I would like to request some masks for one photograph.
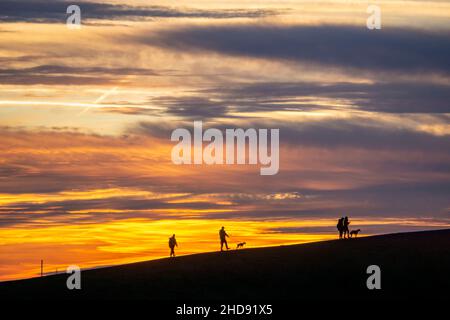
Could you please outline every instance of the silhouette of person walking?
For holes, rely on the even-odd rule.
[[[173,236],[169,238],[170,257],[175,257],[175,251],[174,253],[175,246],[178,247],[177,240],[176,242],[175,234],[173,234]]]
[[[344,230],[344,218],[342,217],[338,220],[337,227],[337,228],[339,232],[339,239],[342,239],[343,234]]]
[[[346,216],[343,221],[343,228],[344,238],[348,237],[346,238],[348,239],[350,237],[349,226],[350,223],[348,217]]]
[[[226,232],[223,226],[222,227],[219,232],[220,241],[221,245],[221,251],[223,251],[223,245],[225,244],[227,250],[229,250],[229,249],[226,238],[230,236],[226,233]]]

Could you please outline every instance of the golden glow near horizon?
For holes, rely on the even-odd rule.
[[[448,174],[450,125],[447,92],[450,85],[448,66],[439,65],[440,56],[429,57],[429,40],[440,39],[445,44],[430,42],[441,50],[446,50],[450,25],[450,1],[375,1],[382,7],[382,30],[374,35],[391,35],[387,58],[402,50],[395,45],[399,39],[408,45],[408,58],[394,66],[375,56],[384,50],[363,51],[371,43],[358,36],[350,48],[339,48],[298,55],[310,47],[291,50],[291,43],[310,28],[343,29],[351,37],[365,31],[368,1],[328,0],[156,0],[111,0],[107,3],[119,5],[117,17],[101,10],[103,2],[91,0],[104,18],[88,19],[90,13],[82,11],[82,29],[69,29],[65,24],[34,15],[42,9],[0,19],[0,57],[0,281],[35,276],[42,258],[48,274],[74,263],[85,268],[167,257],[167,238],[175,232],[179,242],[178,255],[218,250],[218,230],[223,224],[230,234],[232,247],[245,240],[249,247],[274,246],[336,238],[336,218],[349,214],[353,226],[362,226],[363,235],[391,232],[449,227]],[[203,120],[206,127],[280,128],[280,172],[269,179],[259,176],[259,166],[175,166],[171,161],[170,133],[174,128],[191,126],[194,120]],[[126,6],[158,7],[158,14],[130,17],[119,13]],[[423,40],[422,32],[431,32],[425,46],[414,52],[416,38]],[[427,58],[412,65],[407,62],[423,55]],[[274,45],[270,50],[263,50],[268,41]],[[282,34],[268,38],[273,30]],[[238,36],[245,32],[245,42]]]
[[[38,276],[39,270],[39,262],[42,258],[45,263],[45,274],[64,272],[68,265],[76,264],[83,268],[87,268],[155,259],[169,256],[167,242],[172,233],[176,234],[179,246],[176,250],[177,255],[183,255],[215,251],[219,250],[218,233],[221,226],[225,226],[230,236],[229,242],[230,248],[235,249],[236,243],[246,241],[248,248],[294,244],[336,239],[336,232],[306,233],[298,232],[284,233],[278,230],[285,228],[319,228],[324,227],[333,228],[336,221],[330,219],[272,220],[173,219],[154,220],[140,219],[126,219],[117,221],[94,224],[64,225],[45,227],[36,227],[0,229],[0,277],[0,281]],[[351,222],[358,226],[373,225],[403,225],[422,226],[425,222],[420,220],[372,219],[356,219]],[[434,224],[435,228],[449,227],[450,224]]]

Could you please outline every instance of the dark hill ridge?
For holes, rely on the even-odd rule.
[[[82,276],[82,289],[69,291],[66,287],[67,274],[0,283],[0,299],[139,299],[193,301],[197,300],[214,301],[266,301],[290,299],[372,299],[411,298],[448,299],[450,295],[450,229],[443,230],[393,234],[346,240],[328,241],[296,245],[199,254],[83,271]],[[368,290],[366,286],[366,268],[373,263],[381,267],[381,290]]]

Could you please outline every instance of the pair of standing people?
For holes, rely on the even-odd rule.
[[[350,237],[349,225],[350,223],[348,218],[347,216],[345,217],[341,217],[338,221],[337,228],[339,232],[339,237],[340,239],[344,238],[345,239]]]

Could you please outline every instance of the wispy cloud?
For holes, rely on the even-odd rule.
[[[133,21],[150,19],[155,18],[208,18],[219,19],[242,18],[256,18],[276,15],[287,10],[265,9],[219,9],[215,10],[182,8],[178,8],[159,6],[134,6],[123,4],[114,4],[98,2],[82,2],[75,3],[82,9],[82,17],[88,21],[93,20],[124,20]],[[5,0],[0,3],[0,22],[64,23],[66,19],[66,8],[73,3],[69,1],[29,0]]]
[[[117,77],[121,77],[133,75],[148,76],[156,76],[159,74],[155,71],[150,69],[136,68],[115,68],[93,67],[75,67],[59,65],[40,65],[40,66],[25,68],[18,68],[0,69],[0,83],[5,84],[32,85],[36,84],[57,85],[75,85],[110,84],[119,82]]]
[[[450,71],[450,63],[447,57],[450,55],[450,37],[447,32],[415,30],[396,28],[385,29],[381,32],[372,32],[363,27],[338,25],[306,26],[247,24],[228,24],[226,25],[188,26],[172,29],[153,35],[144,34],[136,36],[136,41],[154,46],[158,46],[174,50],[198,52],[206,51],[235,56],[282,60],[286,60],[300,63],[312,63],[326,67],[352,68],[358,70],[369,70],[373,72],[431,72],[449,75]]]

